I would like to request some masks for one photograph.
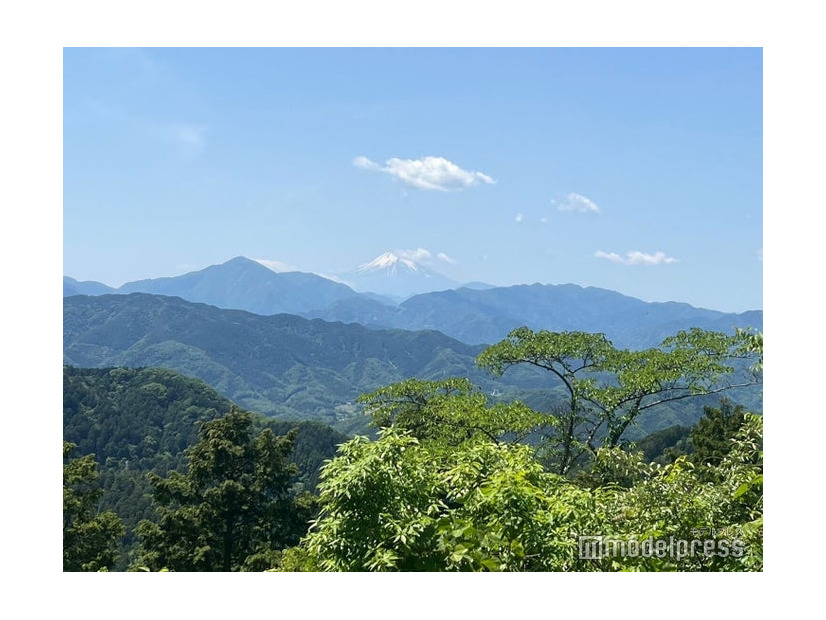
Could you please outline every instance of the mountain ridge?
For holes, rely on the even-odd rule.
[[[731,313],[695,307],[683,302],[646,302],[609,289],[573,284],[519,284],[503,287],[458,286],[414,295],[397,303],[374,292],[358,292],[343,284],[315,274],[300,272],[276,272],[256,261],[243,257],[236,257],[224,263],[179,276],[140,280],[127,283],[116,289],[92,281],[80,282],[64,275],[64,297],[76,294],[128,294],[134,292],[166,295],[221,308],[243,310],[264,316],[287,313],[307,318],[358,324],[374,329],[435,330],[468,344],[491,344],[502,339],[516,326],[555,331],[584,331],[605,333],[618,347],[643,348],[659,344],[664,337],[682,329],[697,327],[729,332],[738,327],[751,327],[762,331],[762,310]],[[407,264],[416,262],[397,254],[386,253],[371,262],[380,270],[402,267],[413,272]],[[387,271],[380,271],[376,277],[385,279]],[[416,267],[418,274],[425,268]]]
[[[338,300],[363,296],[347,286],[316,274],[295,271],[278,273],[256,261],[239,255],[223,263],[209,266],[203,269],[176,276],[169,276],[131,281],[115,289],[99,283],[87,282],[84,287],[78,287],[75,280],[64,276],[64,298],[68,287],[80,294],[128,294],[137,292],[172,296],[229,309],[245,310],[264,315],[283,313],[293,314],[324,307]]]
[[[356,322],[372,327],[394,327],[411,330],[434,329],[468,344],[491,344],[505,338],[514,327],[524,325],[536,330],[563,331],[582,331],[603,333],[619,347],[642,348],[658,345],[663,338],[680,330],[698,327],[730,332],[737,327],[751,327],[762,331],[762,311],[749,311],[738,314],[700,308],[681,302],[647,302],[606,289],[568,284],[555,285],[534,283],[484,289],[462,288],[416,295],[404,301],[395,308],[385,308],[366,302],[340,302],[323,309],[302,314],[309,317]]]

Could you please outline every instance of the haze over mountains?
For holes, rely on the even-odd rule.
[[[136,292],[173,296],[222,308],[243,310],[263,315],[286,313],[311,318],[360,324],[372,328],[395,328],[409,330],[436,330],[468,344],[493,344],[518,326],[559,331],[575,330],[604,333],[618,346],[632,348],[654,346],[680,329],[695,327],[729,332],[737,327],[752,327],[762,331],[762,310],[737,314],[699,308],[676,302],[658,303],[646,302],[608,290],[571,284],[557,285],[540,284],[491,287],[478,283],[464,287],[411,259],[387,252],[350,274],[348,280],[359,283],[360,293],[343,284],[315,274],[298,272],[277,273],[253,260],[241,257],[180,276],[130,282],[116,289],[97,282],[81,282],[64,276],[64,297],[74,295],[126,294]],[[376,293],[395,294],[414,289],[427,290],[398,302]]]

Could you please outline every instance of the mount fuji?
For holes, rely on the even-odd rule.
[[[361,292],[370,292],[402,299],[423,293],[459,288],[462,284],[438,273],[409,257],[398,253],[386,252],[370,261],[361,265],[355,270],[342,275],[341,279],[355,290]]]

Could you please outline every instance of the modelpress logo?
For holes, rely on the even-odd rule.
[[[585,560],[600,560],[606,558],[667,558],[679,561],[686,558],[702,557],[706,558],[715,556],[741,558],[745,552],[745,544],[740,538],[703,538],[681,539],[670,536],[666,539],[658,539],[651,537],[640,540],[633,537],[628,540],[599,535],[601,536],[579,536],[579,558]]]

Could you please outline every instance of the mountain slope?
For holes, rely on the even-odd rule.
[[[408,299],[395,308],[380,308],[373,305],[338,304],[304,315],[317,316],[329,320],[355,321],[367,325],[415,330],[434,329],[459,340],[473,344],[492,344],[504,338],[514,327],[525,325],[535,330],[604,332],[618,347],[643,348],[658,345],[664,338],[682,329],[697,327],[729,332],[735,327],[752,327],[762,330],[762,311],[733,314],[699,308],[676,302],[659,303],[647,302],[611,291],[592,287],[584,288],[573,284],[559,285],[534,284],[482,289],[463,288],[417,295]]]
[[[99,282],[93,281],[79,281],[67,276],[63,276],[63,297],[80,294],[85,295],[95,295],[110,294],[117,291],[113,288]]]
[[[261,316],[242,311],[220,309],[175,298],[137,293],[129,295],[79,296],[64,298],[64,363],[86,367],[121,366],[164,366],[203,380],[234,401],[251,410],[282,417],[310,418],[329,423],[341,422],[356,412],[353,402],[359,394],[412,376],[428,379],[443,378],[457,374],[471,377],[484,385],[492,383],[492,378],[475,367],[474,356],[481,350],[432,331],[371,330],[362,326],[303,319],[292,315]],[[534,374],[533,385],[541,385],[541,381]]]
[[[359,325],[310,320],[290,315],[261,316],[243,311],[227,310],[168,297],[137,293],[129,295],[75,296],[64,299],[64,363],[84,367],[165,367],[202,380],[244,408],[282,418],[309,419],[327,423],[344,432],[366,432],[366,420],[355,401],[358,395],[407,378],[434,379],[466,376],[499,403],[518,399],[541,411],[551,411],[556,400],[566,397],[560,382],[547,372],[528,366],[512,367],[498,380],[476,366],[475,357],[484,347],[465,344],[438,332],[369,329]],[[680,401],[679,406],[653,409],[640,419],[640,432],[649,432],[675,424],[691,424],[701,416],[703,404],[716,404],[716,397]]]
[[[360,296],[356,292],[344,285],[314,274],[298,272],[276,273],[257,262],[243,257],[237,257],[222,264],[210,266],[202,270],[178,276],[130,282],[120,287],[116,292],[126,294],[137,292],[180,297],[189,301],[209,304],[224,308],[239,309],[265,315],[281,313],[293,313],[321,308],[340,300]]]

